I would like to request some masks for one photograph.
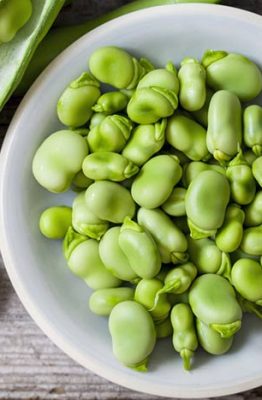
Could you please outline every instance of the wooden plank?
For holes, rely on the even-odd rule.
[[[137,400],[162,399],[155,396],[150,396],[132,391],[109,382],[78,365],[58,349],[41,331],[35,324],[27,313],[14,291],[6,273],[3,262],[0,256],[0,393],[0,400],[45,400],[91,400],[95,399],[102,400],[118,399],[122,400]],[[124,0],[75,0],[72,5],[64,9],[57,20],[56,25],[80,22],[108,11],[128,2]],[[20,99],[12,99],[0,115],[0,145],[2,141],[9,123]],[[262,0],[224,0],[224,4],[242,8],[262,14]],[[224,397],[225,400],[262,400],[262,387],[251,391],[231,396]]]

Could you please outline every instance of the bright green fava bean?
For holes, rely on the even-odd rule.
[[[83,279],[90,288],[95,290],[107,288],[113,288],[119,286],[121,283],[121,281],[110,273],[105,267],[99,255],[99,250],[98,252],[99,243],[93,239],[89,239],[82,242],[75,247],[72,251],[68,259],[68,265],[71,271],[78,277]]]
[[[169,197],[166,202],[162,205],[162,209],[168,214],[172,216],[182,216],[186,215],[185,206],[185,201],[186,189],[179,187],[174,188],[174,189]]]
[[[99,240],[104,233],[106,232],[109,227],[109,223],[99,218],[90,210],[86,204],[85,197],[85,192],[82,192],[74,199],[72,207],[72,227],[79,233],[91,237],[91,238]]]
[[[94,79],[87,71],[78,78],[70,83],[70,84],[65,90],[58,101],[57,106],[57,112],[59,120],[64,124],[70,127],[78,127],[84,125],[90,118],[92,114],[92,107],[96,102],[100,95],[100,88],[99,82]]]
[[[261,188],[262,186],[262,156],[260,156],[253,162],[252,167],[252,172],[254,177],[258,183]]]
[[[130,160],[137,165],[141,166],[147,161],[156,153],[162,148],[165,142],[165,131],[167,122],[165,118],[162,121],[155,124],[147,125],[140,125],[135,128],[127,144],[124,148],[122,152],[123,156]]]
[[[117,92],[108,92],[103,94],[98,100],[96,105],[91,108],[96,112],[108,114],[114,114],[118,112],[123,110],[126,107],[129,100],[127,96],[123,93],[119,91],[115,91]]]
[[[130,119],[135,122],[141,124],[151,124],[156,122],[161,118],[171,116],[178,105],[178,98],[179,82],[176,71],[170,63],[166,69],[158,69],[151,71],[147,74],[144,77],[139,83],[135,92],[127,106],[127,112]]]
[[[98,218],[115,223],[122,223],[127,215],[132,218],[135,212],[135,204],[128,190],[119,184],[114,182],[106,181],[98,181],[90,185],[85,194],[85,198],[87,206]]]
[[[133,89],[148,70],[152,69],[152,65],[148,62],[144,62],[144,60],[140,60],[140,62],[129,54],[124,50],[117,47],[109,46],[101,47],[95,50],[91,55],[89,59],[89,67],[92,74],[100,81],[108,84],[119,89]]]
[[[182,180],[184,187],[188,187],[192,180],[202,172],[204,171],[213,170],[218,172],[224,175],[226,174],[225,170],[222,166],[214,164],[209,164],[199,161],[193,161],[189,163],[184,165],[183,170],[183,176]]]
[[[230,279],[231,273],[231,264],[229,256],[223,252],[219,249],[214,241],[208,238],[201,239],[195,240],[188,236],[188,250],[190,259],[196,266],[198,271],[203,274],[208,273],[212,273],[224,276],[225,278]]]
[[[256,191],[256,183],[253,177],[251,168],[242,156],[241,150],[238,155],[230,162],[226,170],[226,175],[230,183],[231,189],[231,198],[237,203],[241,205],[245,205],[250,203],[254,198]]]
[[[222,338],[219,333],[210,328],[210,327],[198,319],[196,319],[196,326],[198,339],[200,344],[204,350],[213,355],[221,355],[225,353],[231,348],[233,341],[233,337],[227,338]]]
[[[243,115],[244,121],[244,141],[246,146],[250,147],[257,157],[262,156],[262,107],[258,105],[251,105],[246,108]]]
[[[147,366],[148,358],[154,348],[156,340],[156,332],[152,318],[149,312],[140,304],[139,304],[134,301],[125,301],[116,305],[111,312],[109,319],[109,330],[112,338],[113,352],[116,358],[123,364],[128,367],[136,369],[138,371],[147,371]]]
[[[206,73],[205,69],[196,59],[190,58],[185,58],[181,63],[181,67],[179,71],[178,76],[180,83],[180,89],[179,100],[181,105],[185,110],[190,111],[195,111],[199,110],[204,106],[206,98]]]
[[[120,152],[124,147],[126,143],[129,138],[133,126],[131,122],[125,117],[118,115],[112,115],[105,118],[89,132],[87,139],[90,149],[93,152],[105,151],[116,152]]]
[[[161,268],[161,260],[160,256],[159,251],[155,242],[149,233],[145,232],[142,227],[127,217],[122,225],[119,237],[119,243],[120,247],[126,256],[129,262],[129,264],[136,274],[142,278],[150,279],[155,277],[159,272]]]
[[[165,320],[168,316],[171,306],[168,300],[167,295],[162,295],[158,300],[155,306],[155,297],[158,291],[163,288],[163,284],[160,280],[156,279],[143,279],[138,282],[135,292],[134,300],[143,305],[150,313],[152,317],[155,322],[159,322]]]
[[[107,116],[105,113],[101,113],[95,112],[91,117],[89,123],[89,129],[91,130],[96,126],[100,124]]]
[[[62,130],[54,133],[45,139],[35,153],[32,166],[33,175],[40,185],[51,192],[58,193],[66,191],[70,186],[75,174],[81,170],[83,160],[88,153],[88,147],[85,139],[81,136],[76,134],[72,131],[68,130]]]
[[[256,193],[256,194],[252,202],[244,209],[245,213],[245,219],[244,224],[247,226],[254,226],[262,224],[262,192],[261,190]]]
[[[144,164],[134,181],[131,188],[131,194],[136,203],[143,207],[150,209],[158,207],[166,201],[172,192],[173,188],[178,182],[182,175],[182,169],[176,157],[168,155],[159,155],[151,159]]]
[[[0,1],[0,22],[1,20],[0,29],[0,44],[8,42],[12,40],[15,36],[18,30],[24,26],[27,22],[31,16],[32,12],[32,0],[8,0],[6,1]]]
[[[185,236],[183,233],[161,209],[155,209],[151,210],[144,208],[140,208],[137,215],[137,219],[139,224],[147,231],[151,234],[158,247],[161,257],[161,261],[164,263],[179,263],[184,262],[188,259],[188,255],[185,253],[187,249],[187,241]]]
[[[65,236],[68,229],[71,225],[72,217],[72,208],[65,206],[54,206],[56,207],[51,207],[44,210],[41,215],[39,221],[39,227],[42,234],[46,237],[50,239],[61,239]]]
[[[209,152],[213,154],[214,158],[221,162],[228,161],[238,153],[242,140],[242,114],[240,101],[234,93],[224,90],[220,90],[213,95],[210,104],[208,112],[208,127],[206,139]]]
[[[109,288],[97,290],[93,293],[91,295],[89,299],[89,307],[92,312],[98,315],[109,316],[114,307],[121,302],[129,300],[133,300],[134,296],[134,289],[125,287],[120,287],[118,288]]]
[[[188,217],[188,222],[192,239],[199,239],[210,236],[216,233],[216,230],[222,226],[224,219],[226,208],[230,198],[230,189],[229,184],[225,176],[215,171],[203,171],[190,184],[186,194],[185,201],[186,212]]]
[[[133,163],[123,156],[117,153],[111,152],[104,152],[100,151],[102,152],[93,153],[89,155],[84,159],[82,167],[84,174],[91,179],[96,180],[101,180],[122,181],[136,174],[139,170],[138,166]]]
[[[168,337],[172,335],[173,331],[172,325],[170,319],[168,318],[161,322],[155,325],[157,339],[160,339]]]
[[[81,191],[84,189],[88,188],[93,182],[94,181],[88,178],[84,175],[82,170],[81,169],[75,176],[72,181],[72,189],[77,192],[77,191]]]
[[[206,130],[199,124],[190,118],[180,114],[174,114],[168,121],[166,132],[166,138],[167,142],[177,149],[184,153],[189,159],[196,161],[203,160],[207,160],[210,156],[207,148],[206,141]]]
[[[233,285],[243,298],[262,306],[262,267],[258,261],[247,259],[240,259],[233,265],[232,270],[232,283]]]
[[[261,256],[262,254],[262,224],[257,226],[249,228],[245,230],[244,231],[242,241],[240,246],[241,250],[247,253],[252,255]]]
[[[189,305],[187,304],[181,303],[176,305],[172,308],[171,315],[171,321],[173,328],[173,345],[175,349],[180,355],[183,361],[183,365],[185,370],[191,370],[191,361],[192,357],[198,346],[198,342],[194,325],[194,317]]]
[[[243,225],[245,217],[244,211],[237,205],[231,204],[226,211],[225,218],[222,226],[217,232],[215,238],[216,244],[221,251],[225,252],[230,253],[238,249],[240,245],[242,239],[243,233]]]
[[[192,112],[193,116],[196,120],[198,122],[202,125],[207,128],[208,124],[208,110],[211,99],[214,93],[214,91],[207,87],[206,90],[206,99],[204,104],[202,108],[196,111]]]
[[[189,302],[195,316],[211,328],[220,334],[221,338],[228,338],[234,335],[241,328],[242,311],[240,306],[237,301],[235,292],[233,288],[227,280],[221,276],[214,274],[204,274],[196,279],[190,289],[189,296]]]
[[[111,227],[105,234],[102,238],[99,245],[99,254],[105,266],[111,273],[117,277],[122,280],[129,281],[133,281],[137,279],[137,275],[132,269],[126,256],[119,246],[120,227]]]
[[[207,84],[215,90],[227,90],[235,94],[242,101],[248,101],[253,99],[261,92],[262,86],[262,77],[261,72],[255,64],[247,58],[242,55],[233,53],[229,53],[218,51],[209,50],[204,55],[202,61],[203,64],[206,68]]]

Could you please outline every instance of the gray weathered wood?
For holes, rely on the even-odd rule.
[[[27,313],[14,291],[8,278],[1,257],[0,259],[0,387],[0,400],[10,399],[15,400],[58,400],[79,400],[84,399],[89,400],[94,399],[105,400],[118,399],[147,400],[161,398],[134,392],[109,382],[78,365],[58,349],[41,331],[35,324]],[[63,10],[57,21],[58,25],[81,21],[96,16],[128,2],[124,0],[75,0],[73,5]],[[19,101],[18,99],[12,99],[0,116],[0,143],[2,142],[5,132]],[[230,0],[223,3],[262,14],[262,0]],[[262,387],[254,390],[224,398],[228,400],[262,400]]]

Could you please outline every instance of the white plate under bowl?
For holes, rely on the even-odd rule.
[[[96,29],[76,42],[52,63],[35,83],[22,102],[9,128],[2,150],[0,195],[1,247],[7,270],[14,287],[25,307],[39,326],[59,347],[80,364],[111,381],[135,390],[163,396],[197,398],[224,395],[249,389],[262,384],[262,357],[261,322],[252,317],[246,319],[243,328],[236,338],[232,350],[224,356],[212,357],[200,351],[196,355],[192,372],[184,372],[179,357],[172,349],[170,340],[159,343],[150,361],[148,373],[139,373],[121,366],[112,355],[110,338],[107,327],[107,319],[95,316],[88,309],[89,290],[83,282],[72,275],[67,268],[61,253],[60,243],[46,240],[39,234],[38,219],[41,210],[53,204],[70,203],[72,196],[68,194],[55,195],[47,192],[36,183],[31,173],[31,165],[33,154],[44,138],[61,126],[56,118],[56,102],[65,85],[87,68],[87,61],[92,51],[101,45],[119,45],[138,56],[146,56],[157,65],[164,65],[169,59],[177,63],[185,56],[200,57],[207,48],[220,49],[243,53],[262,66],[262,18],[254,14],[232,8],[220,6],[187,4],[151,8],[121,17]]]

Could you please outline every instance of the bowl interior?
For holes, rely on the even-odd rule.
[[[107,327],[107,319],[93,315],[88,308],[88,299],[90,291],[85,284],[70,273],[62,256],[61,243],[44,239],[38,231],[38,219],[42,209],[55,204],[70,204],[73,197],[72,193],[57,195],[51,194],[41,188],[34,179],[31,172],[31,162],[35,151],[44,138],[61,127],[56,116],[56,103],[65,86],[87,68],[87,61],[92,51],[99,46],[108,45],[121,46],[137,56],[146,56],[157,65],[163,66],[170,60],[177,64],[186,56],[200,58],[205,50],[211,48],[243,53],[262,66],[262,41],[257,39],[262,35],[262,18],[230,7],[198,5],[176,5],[147,9],[122,17],[95,30],[75,43],[47,68],[24,99],[10,127],[2,152],[0,200],[1,208],[1,241],[3,254],[9,275],[24,305],[39,325],[54,342],[82,365],[111,380],[125,386],[154,394],[175,397],[197,397],[221,395],[244,390],[262,384],[261,360],[262,356],[261,322],[250,316],[246,317],[242,329],[236,336],[232,350],[224,356],[212,357],[199,350],[191,373],[184,372],[179,357],[172,349],[171,340],[166,340],[159,342],[149,364],[149,372],[145,374],[135,372],[121,366],[112,355],[110,338]]]

